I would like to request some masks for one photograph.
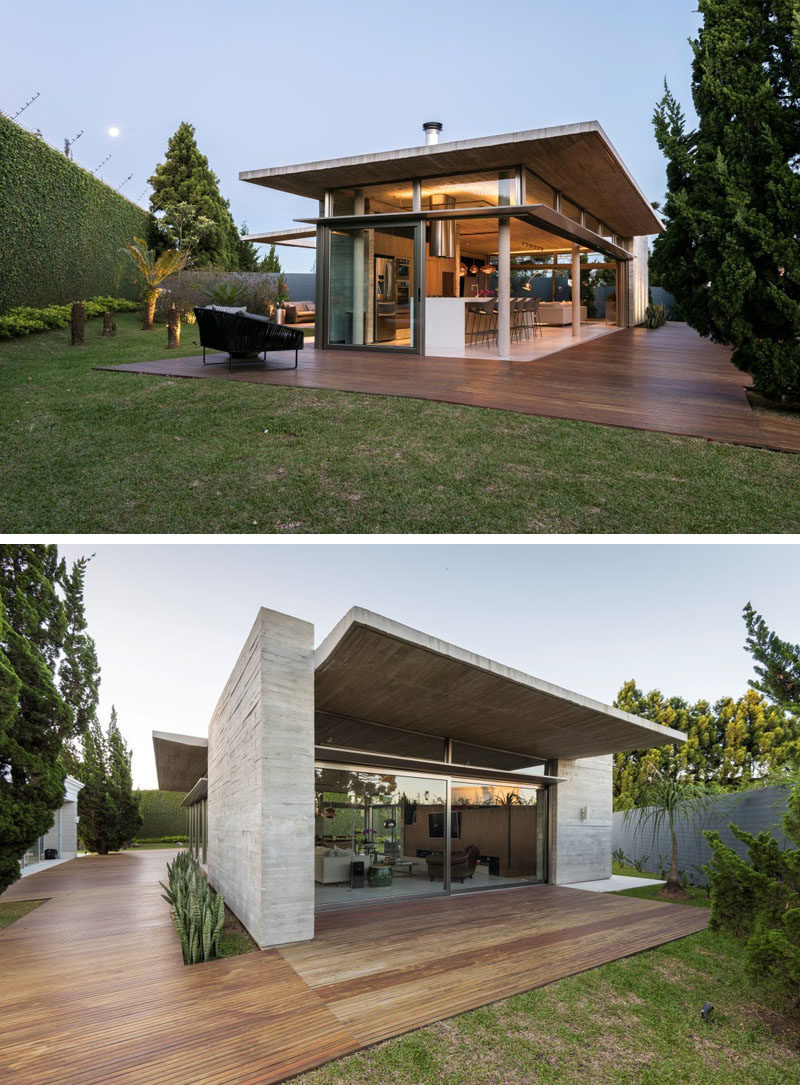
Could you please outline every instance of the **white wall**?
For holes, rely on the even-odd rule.
[[[551,847],[549,880],[553,885],[607,878],[611,876],[612,794],[612,779],[613,759],[610,754],[597,757],[558,761],[556,775],[566,778],[550,790]],[[588,818],[581,817],[582,809],[588,807]]]
[[[648,239],[645,235],[633,238],[633,249],[634,259],[628,265],[629,270],[627,286],[628,290],[628,326],[637,326],[644,321],[649,298]]]
[[[313,875],[313,763],[314,759],[313,704],[313,625],[262,607],[215,710],[209,728],[208,773],[208,877],[260,946],[274,945],[313,937],[314,898]]]

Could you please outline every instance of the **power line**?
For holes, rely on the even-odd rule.
[[[14,120],[30,106],[36,99],[40,97],[40,92],[38,91],[9,119]]]
[[[92,172],[96,174],[110,159],[113,155],[109,153],[103,160]]]

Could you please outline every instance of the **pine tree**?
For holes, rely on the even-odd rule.
[[[241,228],[241,236],[239,242],[239,269],[243,271],[256,272],[260,270],[258,256],[254,242],[244,240],[244,237],[248,232],[247,222],[243,222]]]
[[[757,391],[769,396],[800,396],[800,252],[797,241],[800,230],[800,58],[800,0],[698,0],[705,23],[693,45],[693,98],[699,121],[696,131],[687,131],[684,115],[667,87],[654,115],[655,137],[668,162],[668,193],[665,206],[666,230],[654,243],[653,268],[662,285],[676,295],[681,314],[702,335],[733,346],[732,362],[752,376]]]
[[[131,767],[131,753],[125,743],[118,726],[116,708],[112,706],[108,737],[108,773],[110,794],[115,810],[116,846],[120,847],[133,839],[142,824],[139,806],[139,794],[133,790]]]
[[[141,825],[138,794],[133,791],[130,765],[131,755],[119,730],[116,710],[113,706],[107,735],[103,731],[96,717],[83,738],[84,754],[80,772],[84,786],[79,795],[80,835],[87,849],[102,855],[118,850],[131,840]]]
[[[66,571],[55,546],[0,544],[0,675],[3,689],[0,695],[0,892],[19,877],[19,862],[27,849],[52,826],[54,811],[63,803],[65,770],[61,758],[64,742],[73,735],[73,713],[56,686],[55,673],[67,626],[66,612],[56,590]]]
[[[281,273],[282,269],[279,258],[277,254],[275,244],[271,244],[267,255],[262,260],[260,266],[260,270],[266,272]]]
[[[214,224],[200,236],[193,251],[193,261],[196,266],[212,265],[228,270],[239,269],[241,256],[239,235],[229,209],[229,203],[220,194],[218,178],[209,167],[207,158],[199,152],[195,138],[195,128],[184,121],[169,140],[164,162],[158,164],[150,180],[153,190],[151,197],[151,211],[158,213],[185,203],[194,209],[198,219],[203,216]]]
[[[63,584],[66,627],[63,644],[63,656],[59,669],[59,688],[62,696],[73,713],[72,735],[77,736],[84,734],[95,714],[99,696],[100,671],[94,640],[88,635],[84,607],[84,594],[86,567],[89,559],[82,558],[75,562],[71,570],[64,573]],[[72,742],[68,741],[64,746],[63,757],[67,770],[74,774],[78,771],[78,753]]]
[[[744,609],[744,618],[747,630],[746,648],[756,662],[755,670],[759,677],[758,681],[750,681],[751,687],[795,714],[800,713],[800,645],[784,641],[769,629],[761,615],[756,612],[748,601]]]

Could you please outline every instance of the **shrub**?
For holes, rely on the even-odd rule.
[[[712,859],[705,869],[709,878],[712,907],[710,924],[712,928],[729,932],[744,942],[746,967],[752,977],[792,1004],[800,1006],[800,847],[783,849],[768,831],[753,835],[730,823],[729,828],[734,837],[747,845],[749,858],[743,859],[734,850],[723,843],[718,832],[705,830],[704,834],[712,850]],[[782,824],[783,830],[790,839],[800,846],[800,782],[790,794]]]
[[[277,276],[270,273],[231,272],[220,269],[187,269],[167,279],[163,285],[164,289],[156,304],[156,321],[165,322],[169,308],[173,303],[181,313],[182,319],[190,323],[194,320],[193,308],[208,304],[210,295],[216,294],[215,304],[243,304],[250,313],[269,316],[273,314],[277,292]],[[236,301],[221,301],[221,296],[235,296]]]
[[[142,842],[148,842],[169,840],[179,842],[186,840],[186,811],[181,805],[185,796],[184,792],[153,790],[140,790],[140,812],[143,819],[143,823],[136,839]]]
[[[139,844],[176,843],[185,843],[189,837],[185,833],[181,835],[175,835],[152,838],[146,838],[138,836],[134,838],[134,843]]]
[[[185,963],[192,964],[210,960],[220,955],[220,942],[225,916],[223,896],[212,891],[198,862],[187,852],[180,852],[171,865],[167,864],[169,887],[160,883],[165,892],[162,896],[171,906],[173,920],[180,939]]]
[[[69,326],[71,319],[71,305],[51,305],[43,308],[19,307],[0,317],[0,339],[12,338]],[[100,316],[107,311],[125,312],[136,311],[139,307],[138,303],[123,298],[103,297],[96,297],[84,303],[87,318]]]
[[[242,282],[220,282],[206,289],[205,293],[208,300],[215,304],[234,307],[244,305],[247,299],[247,292]]]
[[[647,307],[645,311],[645,326],[649,329],[657,329],[665,325],[668,319],[668,309],[662,304],[651,303]]]

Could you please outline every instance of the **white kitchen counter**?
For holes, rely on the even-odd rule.
[[[424,300],[425,339],[425,355],[436,356],[444,352],[463,348],[465,341],[465,305],[486,299],[472,297],[429,297]]]

